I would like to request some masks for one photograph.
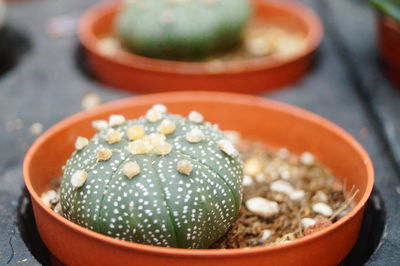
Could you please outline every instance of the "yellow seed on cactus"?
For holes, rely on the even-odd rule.
[[[129,140],[135,140],[139,139],[143,137],[145,132],[144,131],[144,127],[141,125],[133,125],[128,128],[126,133]]]
[[[104,139],[108,144],[112,144],[120,142],[122,138],[121,133],[119,131],[112,129],[110,129],[104,137]]]
[[[159,130],[162,134],[167,135],[171,134],[176,131],[176,126],[175,122],[174,122],[170,120],[166,119],[162,121],[159,127]]]
[[[101,148],[99,151],[97,157],[99,162],[100,161],[106,161],[110,159],[112,155],[112,151],[106,148]]]
[[[187,160],[179,160],[177,164],[177,169],[181,174],[188,175],[192,172],[193,168],[193,166],[191,162]]]
[[[160,155],[165,155],[169,154],[172,150],[172,145],[166,142],[162,142],[155,146],[153,150],[155,154]]]
[[[149,141],[142,139],[138,139],[128,144],[127,149],[129,152],[135,155],[142,154],[147,154],[151,152],[153,148],[153,146]]]
[[[111,115],[109,118],[109,123],[108,123],[110,127],[113,127],[122,125],[125,121],[125,117],[121,115]]]
[[[150,109],[146,114],[146,119],[150,122],[157,122],[161,120],[162,118],[162,113],[156,110],[152,109]]]
[[[138,175],[139,174],[141,170],[139,166],[136,162],[127,162],[123,167],[122,171],[125,176],[129,179],[133,178],[133,177]]]
[[[188,117],[189,121],[196,123],[202,123],[204,120],[204,118],[202,114],[196,111],[192,111],[189,115]]]
[[[81,136],[77,137],[76,141],[75,142],[75,149],[77,150],[81,150],[85,148],[89,143],[89,140],[87,138],[83,137],[79,137]]]
[[[71,180],[71,184],[74,188],[78,188],[82,187],[86,180],[88,176],[88,173],[86,171],[82,170],[78,170],[72,175]]]
[[[154,147],[160,144],[161,143],[165,142],[166,138],[165,135],[157,133],[151,133],[150,135],[146,136],[148,139],[148,140]]]
[[[186,134],[186,140],[191,143],[197,143],[203,140],[204,136],[203,132],[199,129],[197,128],[195,128]]]

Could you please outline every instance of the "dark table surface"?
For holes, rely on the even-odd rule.
[[[370,265],[397,265],[400,261],[400,180],[400,114],[398,106],[400,102],[400,90],[396,90],[382,75],[375,42],[374,13],[364,0],[308,0],[303,2],[313,7],[320,15],[325,27],[325,37],[317,55],[315,65],[308,75],[298,83],[278,91],[261,95],[270,98],[296,105],[312,111],[333,121],[352,134],[366,148],[374,163],[376,174],[375,192],[370,204],[374,208],[370,213],[371,219],[377,223],[375,212],[380,214],[379,226],[371,228],[373,232],[365,235],[354,254],[366,253],[366,244],[374,242],[372,253],[366,263]],[[7,55],[7,69],[1,68],[0,85],[0,264],[17,264],[36,265],[40,264],[24,243],[20,218],[17,217],[17,211],[26,208],[26,199],[20,200],[23,193],[22,163],[25,152],[35,138],[28,129],[35,121],[43,124],[45,129],[66,117],[81,110],[81,102],[83,95],[92,92],[99,95],[104,102],[132,95],[132,94],[108,88],[92,79],[85,71],[82,65],[83,58],[75,34],[66,34],[57,38],[46,30],[51,19],[56,18],[76,19],[88,7],[97,1],[91,0],[29,0],[9,4],[6,33],[10,49]],[[342,264],[355,265],[364,260],[350,260]],[[29,243],[31,249],[41,243]],[[383,231],[382,235],[377,233],[380,227]]]

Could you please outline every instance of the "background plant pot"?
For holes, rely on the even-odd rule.
[[[371,192],[373,184],[373,169],[370,159],[362,147],[349,134],[325,119],[306,111],[284,104],[252,96],[218,92],[172,92],[166,93],[140,96],[110,103],[89,112],[80,113],[61,122],[50,129],[36,141],[27,153],[24,163],[24,175],[26,185],[31,195],[37,226],[42,238],[52,253],[62,262],[68,265],[127,265],[133,261],[141,265],[258,265],[267,263],[271,265],[335,265],[343,259],[355,243],[359,231],[365,204]],[[267,247],[256,247],[248,249],[218,250],[192,250],[157,247],[122,241],[99,234],[79,226],[56,214],[43,204],[40,199],[41,193],[47,189],[51,179],[61,174],[61,168],[73,150],[73,144],[77,135],[90,137],[95,133],[91,126],[91,121],[95,119],[104,119],[110,114],[120,113],[129,118],[136,118],[144,113],[154,103],[165,103],[171,112],[185,115],[192,110],[197,110],[203,113],[207,120],[219,124],[222,129],[238,130],[244,137],[253,138],[278,147],[287,147],[295,152],[309,151],[315,154],[317,158],[333,170],[337,176],[345,178],[349,187],[355,185],[360,191],[355,199],[356,205],[352,211],[332,226],[314,234],[286,244]]]
[[[267,57],[230,62],[226,62],[221,64],[197,62],[184,62],[161,60],[135,55],[126,51],[118,50],[111,56],[102,53],[100,47],[100,39],[105,36],[109,36],[113,31],[114,19],[121,7],[120,2],[105,3],[95,6],[87,11],[80,20],[78,27],[80,41],[86,49],[88,64],[95,76],[103,83],[122,89],[144,93],[175,90],[212,90],[256,93],[283,86],[296,81],[305,74],[311,65],[313,52],[317,49],[322,37],[322,27],[318,17],[314,12],[300,3],[288,1],[274,1],[254,0],[255,8],[255,16],[300,32],[304,33],[306,37],[307,48],[299,55],[278,61]]]
[[[389,17],[382,14],[378,14],[377,17],[378,39],[379,48],[381,55],[384,60],[385,64],[385,70],[387,75],[394,85],[400,88],[400,23],[396,21]]]

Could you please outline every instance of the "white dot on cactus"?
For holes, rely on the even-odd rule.
[[[277,202],[268,200],[260,197],[255,197],[248,200],[247,200],[245,204],[248,210],[258,215],[265,217],[270,217],[275,215],[279,213],[279,206]]]
[[[134,177],[139,174],[141,170],[139,166],[136,162],[127,162],[123,167],[122,171],[125,176],[129,179],[133,178]]]
[[[109,126],[112,127],[118,126],[122,125],[125,121],[125,117],[122,115],[110,115],[109,120]]]
[[[77,170],[71,177],[71,184],[73,188],[78,188],[82,187],[86,180],[88,176],[88,173],[86,171],[82,170]]]
[[[239,155],[239,153],[234,146],[229,140],[224,139],[217,141],[217,147],[221,150],[228,155],[232,157],[238,157]]]
[[[170,120],[166,119],[162,121],[159,127],[159,130],[162,134],[167,135],[171,134],[176,131],[176,126],[175,122],[174,122]]]
[[[197,128],[193,128],[191,131],[186,133],[186,140],[191,143],[197,143],[203,140],[204,136],[204,134],[201,130]]]
[[[161,113],[166,113],[168,111],[167,107],[163,104],[156,104],[154,105],[153,105],[151,109],[155,110]]]
[[[327,217],[332,215],[333,213],[333,211],[331,207],[325,203],[320,202],[312,205],[312,210],[316,213],[323,215]]]
[[[85,148],[89,143],[89,140],[87,138],[79,136],[79,138],[78,136],[75,142],[75,149],[77,150],[81,150]]]
[[[188,117],[189,121],[196,123],[202,123],[204,120],[204,118],[202,114],[196,111],[193,111],[189,113]]]
[[[150,122],[157,122],[161,120],[162,118],[162,113],[153,109],[151,109],[147,111],[146,115],[146,119]]]
[[[111,128],[110,128],[104,137],[104,139],[107,143],[112,144],[117,143],[121,141],[122,137],[120,132]]]
[[[192,172],[193,168],[193,166],[191,162],[187,160],[179,160],[177,164],[177,169],[181,174],[188,175]]]

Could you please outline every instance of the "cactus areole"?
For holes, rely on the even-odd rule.
[[[82,137],[78,137],[75,145],[76,149],[65,165],[61,186],[61,204],[64,217],[80,225],[97,232],[123,240],[159,246],[185,248],[207,248],[219,238],[225,234],[238,215],[241,204],[242,162],[236,149],[225,137],[216,125],[203,121],[203,116],[197,112],[192,112],[188,119],[167,113],[164,105],[156,105],[138,120],[126,120],[121,116],[111,116],[107,128],[103,127],[93,138],[87,141]],[[92,125],[98,125],[100,121],[95,121]]]
[[[150,57],[182,60],[200,58],[231,49],[240,42],[242,30],[247,23],[251,15],[251,7],[248,0],[139,0],[129,2],[119,15],[116,22],[116,32],[123,44],[134,53]]]

